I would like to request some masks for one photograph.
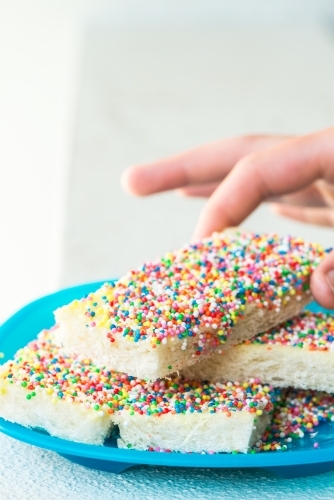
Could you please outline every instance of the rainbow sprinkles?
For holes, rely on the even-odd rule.
[[[302,438],[307,434],[316,436],[318,425],[334,420],[334,397],[327,393],[292,389],[283,392],[255,379],[240,383],[236,382],[220,383],[192,381],[179,377],[149,383],[121,373],[99,368],[88,359],[66,353],[54,344],[54,330],[40,332],[39,337],[17,352],[14,358],[0,367],[0,417],[29,427],[46,429],[51,435],[70,440],[99,445],[109,436],[114,424],[119,424],[118,447],[159,451],[204,452],[208,453],[227,452],[257,452],[287,450],[294,440]],[[314,448],[320,444],[314,439]]]
[[[221,354],[215,354],[210,359],[185,369],[182,373],[189,378],[201,377],[215,381],[234,380],[246,380],[256,375],[264,382],[277,387],[292,387],[304,389],[310,389],[334,393],[334,379],[330,375],[334,370],[334,316],[329,313],[314,313],[310,311],[304,311],[299,315],[279,325],[244,342]]]
[[[159,443],[159,446],[187,452],[212,450],[230,452],[234,450],[245,452],[260,438],[269,422],[273,408],[271,388],[256,381],[241,383],[215,384],[189,381],[180,377],[149,383],[131,376],[100,368],[80,356],[67,354],[54,344],[54,331],[43,331],[37,339],[18,351],[14,359],[0,367],[0,417],[29,427],[46,429],[51,435],[70,440],[101,445],[109,435],[115,422],[119,425],[120,435],[119,445],[129,447],[131,442],[137,449],[146,449]]]
[[[99,365],[107,366],[143,378],[154,380],[172,373],[209,356],[214,352],[245,340],[296,314],[310,300],[309,287],[310,274],[324,256],[324,250],[319,245],[305,242],[297,238],[239,232],[227,232],[167,254],[159,260],[143,264],[141,268],[130,272],[115,284],[107,283],[99,290],[56,311],[55,316],[59,327],[56,332],[56,340],[71,352],[78,352],[90,357]]]

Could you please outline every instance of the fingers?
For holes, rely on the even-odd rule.
[[[320,183],[316,182],[312,185],[304,189],[295,192],[295,193],[287,195],[272,197],[265,201],[267,201],[289,205],[293,205],[309,207],[323,207],[327,206],[327,201],[326,203],[325,198],[320,190],[318,184]]]
[[[285,140],[286,136],[260,136],[248,136],[229,138],[194,149],[175,156],[163,159],[152,163],[132,166],[124,171],[121,181],[123,187],[128,193],[139,195],[145,195],[192,185],[203,184],[221,181],[241,158],[246,155],[278,144]]]
[[[330,309],[334,309],[334,251],[328,254],[311,276],[311,290],[314,297],[319,304],[326,308]]]
[[[319,181],[317,187],[319,193],[323,199],[326,205],[330,206],[330,207],[334,208],[334,186],[327,183],[323,181]]]
[[[327,202],[325,200],[325,195],[322,194],[323,190],[318,189],[316,182],[310,187],[289,195],[283,196],[270,197],[265,201],[290,205],[321,207],[327,206]],[[192,197],[208,197],[212,195],[215,190],[219,185],[219,183],[209,183],[211,184],[194,185],[178,189],[177,191],[180,195]],[[334,205],[334,198],[330,206]],[[327,191],[326,193],[326,199],[328,198]]]
[[[283,216],[287,217],[303,222],[318,225],[332,227],[334,226],[334,209],[328,208],[315,208],[301,207],[289,205],[276,204],[272,204],[271,209],[276,213]]]
[[[178,193],[185,196],[194,197],[209,197],[215,190],[218,187],[219,183],[208,183],[210,184],[196,185],[190,186],[178,189]]]
[[[198,240],[226,227],[239,225],[261,202],[274,196],[279,196],[289,194],[307,187],[317,180],[322,179],[332,182],[334,181],[334,129],[329,129],[320,133],[288,140],[274,147],[248,156],[239,161],[234,168],[214,192],[209,200],[200,217],[193,239]]]

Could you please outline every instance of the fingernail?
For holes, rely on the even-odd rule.
[[[333,292],[334,294],[334,270],[330,270],[326,275],[326,279],[328,284]]]

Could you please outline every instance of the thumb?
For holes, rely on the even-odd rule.
[[[332,251],[324,259],[313,273],[311,277],[311,290],[314,297],[317,302],[322,306],[328,309],[334,309],[334,251]]]

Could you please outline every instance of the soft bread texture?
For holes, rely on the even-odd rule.
[[[275,387],[292,387],[300,389],[310,389],[334,393],[334,317],[327,313],[313,313],[309,311],[305,311],[299,315],[255,337],[246,343],[240,344],[220,354],[215,354],[209,359],[196,365],[183,370],[182,374],[188,378],[197,380],[206,379],[216,382],[247,380],[254,377]]]
[[[146,450],[150,448],[186,452],[195,452],[200,453],[204,451],[219,452],[228,452],[237,451],[245,453],[260,439],[265,429],[270,422],[270,416],[265,413],[259,417],[246,411],[235,412],[229,417],[224,413],[211,413],[173,415],[169,414],[158,417],[149,417],[136,414],[131,416],[128,411],[124,411],[114,417],[115,422],[119,425],[120,437],[118,441],[118,448],[132,448],[140,450]]]
[[[8,421],[15,422],[27,427],[43,429],[53,436],[73,441],[101,445],[109,434],[113,426],[108,406],[102,405],[95,406],[101,401],[102,388],[99,381],[104,374],[96,371],[96,367],[87,360],[74,355],[69,355],[55,346],[54,341],[54,330],[43,330],[38,337],[16,353],[13,359],[0,366],[0,416]]]
[[[105,440],[109,435],[113,426],[110,415],[106,414],[102,416],[95,411],[80,407],[80,405],[54,399],[43,391],[37,392],[33,402],[26,399],[27,392],[21,387],[17,385],[8,383],[3,380],[0,373],[0,416],[6,420],[17,423],[29,428],[33,428],[42,429],[46,431],[52,436],[72,441],[98,445],[102,445]]]
[[[334,351],[311,351],[295,347],[275,345],[268,347],[267,345],[253,344],[247,345],[243,344],[234,347],[223,354],[216,354],[209,359],[182,370],[182,374],[188,378],[211,380],[215,382],[246,380],[253,377],[258,378],[264,383],[270,384],[275,387],[292,387],[302,389],[310,389],[334,393]]]
[[[153,445],[178,451],[235,451],[246,452],[260,437],[269,421],[277,395],[270,387],[254,382],[218,384],[190,382],[181,377],[149,383],[126,375],[97,368],[90,360],[67,354],[53,344],[53,331],[43,331],[37,339],[18,351],[14,358],[0,367],[0,416],[8,420],[28,427],[46,430],[53,436],[79,442],[102,445],[116,421],[119,425],[121,439],[118,445],[142,449],[146,449]]]
[[[187,349],[181,350],[181,342],[178,338],[168,339],[166,344],[161,344],[155,350],[147,340],[135,344],[120,336],[116,337],[115,342],[111,344],[107,336],[108,329],[97,327],[86,327],[87,321],[84,315],[84,306],[82,306],[81,314],[72,312],[69,308],[64,307],[57,310],[55,314],[59,327],[56,331],[56,342],[64,347],[67,351],[79,353],[90,358],[99,366],[116,367],[115,369],[142,379],[153,380],[166,376],[199,362],[198,357],[192,354],[195,348],[197,338],[189,337],[187,343]],[[295,315],[306,305],[311,301],[311,294],[307,291],[296,297],[288,297],[286,304],[281,306],[280,310],[260,309],[253,305],[247,306],[244,318],[234,326],[232,335],[228,337],[225,344],[220,348],[225,350],[233,345],[238,344],[271,327]],[[215,347],[200,356],[201,360],[208,358],[218,349]],[[208,332],[215,336],[215,330],[206,328],[203,333]]]
[[[70,352],[77,352],[89,357],[99,366],[106,366],[142,379],[155,380],[169,375],[209,357],[214,353],[243,341],[298,313],[312,299],[307,289],[311,272],[325,254],[319,246],[288,237],[280,238],[274,235],[255,235],[248,233],[228,231],[194,246],[189,246],[169,254],[156,263],[148,263],[137,271],[132,271],[115,285],[106,285],[85,299],[74,302],[55,311],[55,317],[59,327],[56,332],[56,342]],[[166,317],[164,308],[168,300],[175,302],[179,310]],[[151,307],[144,314],[142,305],[135,304],[143,298],[149,297]],[[203,308],[212,303],[213,307],[203,313]],[[249,294],[246,290],[251,282],[253,292]],[[184,322],[187,316],[190,323]]]

